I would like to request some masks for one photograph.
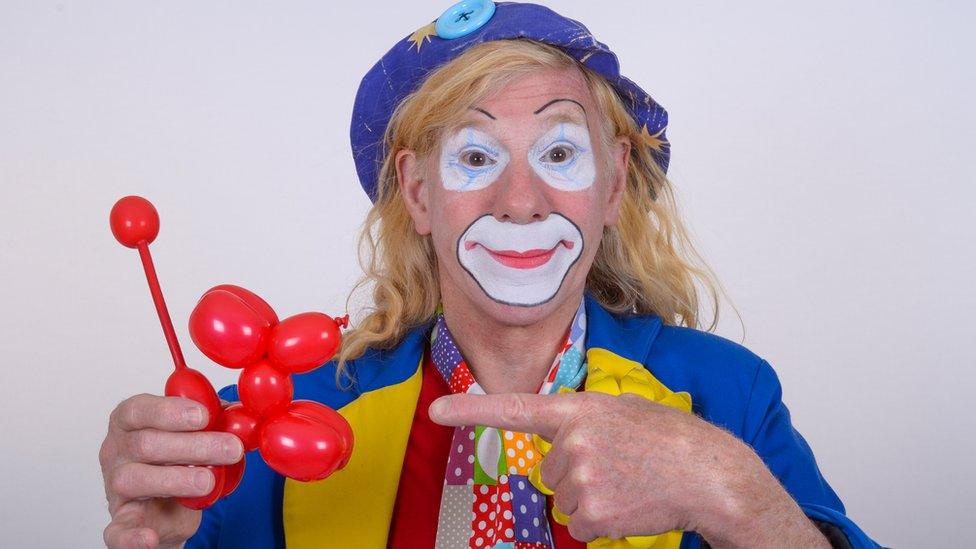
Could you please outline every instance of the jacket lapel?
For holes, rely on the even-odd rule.
[[[359,396],[337,410],[351,425],[355,436],[354,450],[346,467],[321,481],[307,483],[285,479],[282,513],[286,544],[288,548],[385,548],[406,447],[421,386],[422,361],[427,328],[417,328],[391,353],[378,353],[365,356],[354,363]]]

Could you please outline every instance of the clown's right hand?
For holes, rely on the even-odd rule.
[[[99,455],[109,508],[112,519],[104,531],[104,541],[109,548],[179,547],[198,529],[202,513],[183,506],[173,498],[205,496],[213,489],[214,477],[206,468],[184,466],[188,464],[233,464],[241,459],[244,450],[240,441],[235,435],[219,432],[199,432],[207,423],[207,412],[204,407],[189,399],[141,394],[121,402],[111,414],[107,434],[102,444]]]

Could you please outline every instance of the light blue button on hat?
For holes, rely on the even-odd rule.
[[[484,25],[495,14],[495,3],[489,0],[464,0],[453,5],[449,8],[436,20],[435,29],[438,37],[445,39],[455,39],[469,34]]]

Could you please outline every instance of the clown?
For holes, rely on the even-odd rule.
[[[620,75],[615,55],[579,23],[532,4],[466,1],[400,41],[364,77],[356,99],[351,130],[353,152],[361,184],[374,203],[363,233],[365,284],[373,292],[371,306],[346,336],[337,360],[295,379],[295,398],[314,399],[340,410],[355,430],[356,447],[346,468],[319,482],[303,483],[282,478],[253,454],[238,491],[201,514],[175,505],[172,497],[204,495],[214,481],[205,469],[167,465],[173,463],[234,463],[242,451],[237,440],[223,433],[192,432],[206,422],[200,408],[185,400],[142,395],[123,402],[113,415],[101,455],[112,517],[104,536],[109,546],[266,547],[676,548],[681,547],[876,547],[848,517],[801,436],[792,427],[776,375],[765,361],[737,344],[700,330],[698,282],[715,297],[715,288],[687,240],[666,175],[669,157],[665,110],[637,85]],[[238,400],[233,385],[220,392],[225,401]]]

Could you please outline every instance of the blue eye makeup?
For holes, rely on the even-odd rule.
[[[529,150],[528,162],[547,185],[560,190],[577,191],[590,187],[595,179],[595,163],[587,127],[578,124],[562,122],[544,133]],[[443,142],[439,168],[444,189],[459,191],[481,190],[492,184],[504,170],[510,159],[508,152],[495,138],[473,127],[463,127]]]
[[[560,123],[541,137],[529,151],[529,161],[539,176],[549,185],[560,190],[574,191],[584,189],[592,185],[595,178],[595,164],[590,143],[588,130],[581,125],[569,123]]]
[[[509,160],[508,153],[490,136],[474,128],[466,126],[444,141],[440,162],[440,172],[442,183],[446,189],[458,191],[478,190],[490,185],[504,169]]]

